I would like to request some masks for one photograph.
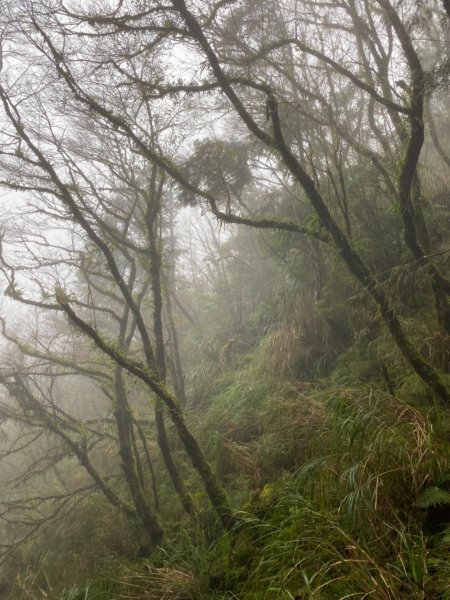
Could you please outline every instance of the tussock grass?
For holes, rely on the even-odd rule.
[[[323,350],[326,345],[327,333],[326,324],[319,314],[316,299],[310,294],[304,293],[300,294],[289,292],[285,288],[283,305],[280,320],[272,326],[261,341],[258,351],[261,355],[264,367],[272,377],[279,378],[295,376],[299,371],[310,372],[317,361],[328,352]]]
[[[147,561],[130,567],[121,566],[105,580],[93,580],[88,586],[69,589],[50,600],[344,600],[348,598],[382,600],[450,600],[450,531],[439,521],[430,534],[427,522],[434,511],[450,498],[450,461],[448,411],[420,400],[420,389],[416,389],[415,404],[366,383],[337,385],[339,372],[321,388],[303,382],[275,377],[268,372],[259,352],[214,397],[207,411],[196,414],[198,435],[216,469],[230,491],[243,520],[233,531],[223,534],[206,505],[197,525],[171,524],[165,545]],[[44,600],[37,586],[30,581],[30,595],[13,597]],[[406,394],[405,382],[400,390]]]
[[[120,579],[122,590],[116,600],[194,600],[200,596],[200,587],[199,582],[193,573],[180,568],[170,567],[154,567],[147,563],[145,571],[141,573],[131,572],[125,575]]]
[[[204,443],[208,450],[210,459],[215,463],[219,475],[224,479],[239,475],[246,479],[250,488],[257,488],[276,476],[284,469],[291,469],[311,457],[311,446],[327,418],[325,407],[313,394],[308,384],[293,381],[281,382],[266,375],[255,377],[253,372],[247,379],[242,377],[224,392],[216,397],[202,422],[200,436],[204,436]]]
[[[231,561],[245,562],[247,577],[236,584],[237,594],[242,600],[300,598],[340,600],[346,598],[373,598],[379,600],[405,598],[424,600],[450,597],[450,566],[443,558],[450,547],[446,539],[430,540],[422,529],[423,513],[415,506],[419,493],[449,470],[448,445],[434,433],[432,414],[425,414],[383,391],[361,388],[336,390],[323,402],[329,418],[321,421],[315,436],[316,443],[312,458],[294,472],[288,473],[272,487],[269,501],[261,497],[254,502],[253,515],[249,514],[243,528],[237,535]]]

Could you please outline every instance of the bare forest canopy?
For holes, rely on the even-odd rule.
[[[0,596],[5,599],[100,600],[127,598],[243,599],[450,598],[450,445],[450,210],[450,8],[448,0],[84,0],[2,0],[0,14]]]

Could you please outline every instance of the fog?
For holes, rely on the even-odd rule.
[[[450,588],[447,556],[450,521],[448,418],[450,355],[449,191],[450,187],[449,12],[448,2],[219,0],[117,1],[6,0],[0,8],[0,487],[0,596],[6,600],[231,599],[447,598]]]

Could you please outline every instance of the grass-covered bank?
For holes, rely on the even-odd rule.
[[[197,434],[241,517],[241,523],[224,535],[202,496],[195,497],[200,506],[205,505],[195,525],[179,514],[179,520],[169,516],[170,488],[162,492],[169,532],[163,546],[148,557],[138,558],[132,532],[102,511],[85,520],[96,507],[85,507],[85,516],[72,524],[80,539],[67,540],[67,557],[59,555],[53,564],[51,550],[33,577],[17,579],[12,598],[67,600],[160,599],[322,599],[366,598],[385,599],[410,598],[419,599],[450,598],[450,539],[449,416],[445,407],[419,403],[420,385],[416,391],[415,407],[382,389],[383,381],[338,387],[338,372],[316,386],[293,380],[278,381],[252,364],[226,377],[209,407],[196,410]],[[58,571],[62,566],[81,582],[58,591]],[[83,565],[72,549],[76,546],[80,555],[89,556],[89,544],[83,546],[90,536],[92,563]],[[80,522],[88,529],[83,538]]]

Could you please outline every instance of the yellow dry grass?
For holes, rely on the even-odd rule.
[[[147,565],[147,571],[140,573],[133,572],[122,578],[123,591],[118,600],[194,600],[199,597],[200,592],[199,587],[199,583],[194,575],[186,570],[166,567],[157,568]]]

